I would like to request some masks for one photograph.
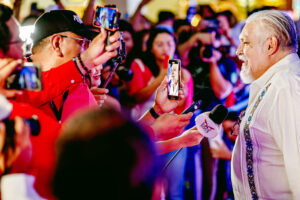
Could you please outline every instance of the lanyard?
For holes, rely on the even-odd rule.
[[[69,92],[69,91],[68,89],[65,93],[64,91],[63,97],[63,101],[61,106],[59,110],[57,108],[53,100],[50,103],[51,108],[53,112],[56,117],[57,120],[60,121],[62,116],[62,112],[64,104],[68,96]]]

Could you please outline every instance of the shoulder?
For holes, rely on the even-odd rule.
[[[187,69],[183,68],[182,69],[182,75],[184,80],[189,81],[191,78],[192,80],[192,75],[191,74]]]

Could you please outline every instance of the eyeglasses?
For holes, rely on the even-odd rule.
[[[78,43],[82,46],[80,47],[84,47],[84,49],[87,49],[89,46],[91,42],[92,41],[85,38],[78,38],[70,36],[63,35],[59,35],[64,38],[69,38],[74,39],[78,41],[80,42]]]
[[[246,109],[242,110],[237,120],[234,124],[231,131],[231,135],[235,135],[237,136],[239,134],[240,124],[242,120],[245,115],[245,113]]]

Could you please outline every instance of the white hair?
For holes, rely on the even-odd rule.
[[[261,11],[251,14],[246,21],[246,23],[254,22],[258,24],[263,30],[268,32],[269,33],[268,37],[273,36],[274,36],[278,39],[279,47],[280,49],[285,50],[292,50],[292,52],[297,52],[298,48],[298,43],[295,24],[293,20],[286,14],[277,10],[263,10],[265,11]]]

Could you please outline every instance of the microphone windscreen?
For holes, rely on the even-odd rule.
[[[218,106],[215,106],[209,114],[209,118],[214,122],[217,124],[221,124],[224,121],[228,114],[228,111],[226,107],[220,104],[216,105]]]

